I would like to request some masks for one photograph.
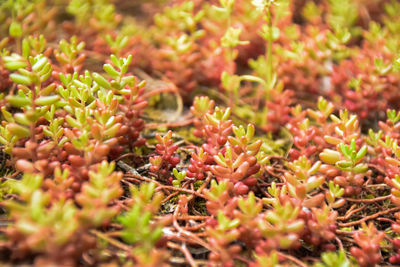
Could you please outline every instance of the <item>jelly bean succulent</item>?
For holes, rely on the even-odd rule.
[[[394,266],[400,264],[400,55],[400,4],[393,0],[324,0],[314,1],[292,0],[178,0],[172,1],[0,0],[0,255],[0,265],[65,266],[303,266]]]

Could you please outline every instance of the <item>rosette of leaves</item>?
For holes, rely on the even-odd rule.
[[[95,244],[95,240],[85,233],[78,218],[79,211],[72,200],[59,199],[58,201],[50,201],[50,195],[39,188],[44,178],[38,174],[25,174],[22,180],[9,183],[11,189],[21,198],[21,202],[13,200],[8,200],[1,203],[10,211],[10,218],[14,221],[5,231],[8,241],[9,247],[12,251],[15,257],[23,257],[30,252],[38,253],[43,256],[43,260],[48,263],[53,263],[71,265],[75,265],[77,259],[79,259],[82,253],[92,248]]]
[[[56,85],[53,83],[48,84],[47,81],[50,77],[52,72],[52,66],[48,58],[41,54],[34,56],[29,56],[30,51],[28,47],[25,53],[27,59],[16,54],[9,56],[4,56],[3,59],[7,68],[17,73],[11,73],[10,78],[14,83],[18,85],[16,94],[7,96],[6,100],[11,107],[18,108],[18,111],[12,114],[3,106],[2,113],[5,119],[0,131],[2,135],[0,141],[6,147],[6,151],[14,155],[17,161],[17,168],[23,171],[33,172],[34,171],[43,171],[47,173],[53,169],[43,168],[43,162],[35,163],[35,161],[50,157],[54,145],[47,142],[43,142],[39,145],[37,141],[42,138],[38,126],[39,120],[49,112],[52,106],[60,106],[60,98],[56,93]]]
[[[255,261],[250,263],[249,267],[281,267],[286,265],[281,265],[279,264],[279,260],[278,253],[275,251],[273,251],[268,254],[266,253],[254,254]]]
[[[287,190],[285,186],[278,188],[274,182],[268,190],[272,198],[264,199],[264,202],[272,205],[273,209],[266,211],[264,217],[258,221],[258,227],[263,236],[267,240],[262,242],[261,248],[267,253],[275,249],[282,249],[297,248],[300,246],[299,237],[304,227],[304,221],[298,217],[300,212],[300,206],[297,205],[288,200],[282,202],[281,198],[287,194]]]
[[[6,97],[7,102],[13,107],[20,108],[25,112],[23,113],[16,113],[13,117],[14,121],[10,122],[9,126],[12,133],[19,138],[24,138],[29,137],[34,138],[31,131],[40,117],[48,110],[50,105],[58,102],[59,96],[54,93],[56,89],[54,83],[43,87],[42,84],[51,76],[52,66],[47,57],[40,55],[26,59],[16,54],[11,54],[13,55],[2,57],[7,69],[18,72],[10,74],[10,79],[19,86],[16,95]]]
[[[172,184],[172,177],[170,177],[170,170],[174,168],[180,161],[179,157],[174,155],[179,147],[175,144],[173,144],[172,131],[168,131],[166,135],[162,137],[158,133],[156,136],[158,143],[156,146],[156,151],[158,155],[150,158],[150,162],[152,166],[150,167],[150,171],[154,173],[158,178],[163,179],[169,179]]]
[[[204,192],[207,198],[206,206],[209,213],[215,216],[217,215],[218,211],[223,210],[227,213],[230,213],[236,207],[237,203],[237,199],[231,196],[233,188],[233,184],[227,180],[219,181],[211,180],[211,184],[210,189],[205,189]]]
[[[162,264],[166,259],[167,254],[163,251],[157,250],[155,244],[159,241],[163,234],[163,226],[154,221],[154,216],[160,207],[163,196],[161,193],[155,193],[155,189],[156,185],[153,183],[143,183],[138,187],[131,187],[132,205],[128,211],[118,216],[117,220],[123,227],[121,238],[126,242],[134,245],[133,254],[135,261],[139,264],[149,266],[154,266],[157,264]]]
[[[233,256],[238,255],[241,250],[240,246],[235,244],[230,244],[234,241],[238,239],[240,233],[237,228],[240,224],[240,220],[236,218],[232,219],[224,215],[223,211],[219,211],[217,215],[217,223],[215,227],[211,226],[206,228],[207,235],[209,236],[209,241],[212,245],[213,249],[209,256],[209,260],[216,264],[218,263],[229,264],[228,266],[233,265]]]
[[[54,55],[58,62],[60,63],[63,73],[69,73],[80,72],[83,66],[83,63],[87,55],[81,51],[86,47],[84,42],[78,42],[77,36],[71,37],[69,42],[63,38],[59,43],[59,51],[57,48],[54,52]]]
[[[75,198],[76,202],[82,207],[79,216],[82,224],[97,226],[107,224],[119,211],[118,207],[112,206],[113,202],[121,196],[123,192],[120,183],[122,176],[122,172],[114,172],[115,163],[108,163],[107,161],[103,161],[98,166],[96,171],[89,171],[89,181],[83,184],[81,191]]]
[[[318,171],[321,165],[320,160],[311,165],[311,161],[304,156],[301,156],[298,160],[288,163],[288,167],[293,171],[293,174],[287,171],[284,176],[289,193],[294,197],[304,202],[303,204],[307,207],[315,206],[313,205],[318,204],[318,200],[323,199],[323,194],[318,194],[308,199],[307,194],[314,190],[318,188],[325,182],[325,178],[322,176],[315,175]]]
[[[196,96],[193,101],[193,103],[191,107],[190,108],[191,113],[195,116],[194,122],[193,123],[195,127],[193,134],[196,137],[200,138],[204,137],[203,129],[204,127],[204,119],[203,117],[208,113],[212,113],[212,110],[213,112],[215,106],[215,102],[208,97],[206,96]]]
[[[132,60],[132,54],[125,58],[118,58],[113,55],[110,56],[111,62],[104,65],[103,68],[109,78],[107,79],[102,75],[98,73],[93,73],[93,78],[102,90],[111,90],[114,94],[119,103],[118,110],[123,115],[123,124],[121,136],[119,142],[121,145],[128,144],[131,149],[135,146],[140,146],[144,144],[146,140],[140,136],[140,132],[146,127],[144,121],[141,117],[144,109],[147,105],[147,101],[142,96],[144,92],[145,81],[139,82],[136,77],[127,73]]]
[[[231,112],[230,108],[223,110],[216,106],[213,113],[206,113],[203,117],[203,135],[206,139],[207,143],[202,145],[203,150],[211,157],[218,154],[222,150],[221,148],[226,144],[227,140],[227,136],[231,133],[232,129],[233,122],[229,119]]]
[[[350,251],[352,255],[356,258],[358,263],[360,267],[373,266],[380,263],[382,261],[382,257],[380,249],[380,244],[382,240],[386,237],[384,232],[378,231],[371,221],[368,225],[364,223],[362,225],[362,229],[361,229],[353,234],[353,238],[359,247],[351,247]]]
[[[88,71],[83,75],[62,75],[61,78],[66,88],[62,86],[58,87],[59,92],[66,104],[63,108],[67,113],[65,120],[69,127],[64,129],[64,133],[68,140],[64,147],[71,152],[68,158],[73,167],[78,168],[95,164],[106,158],[111,148],[117,144],[121,126],[122,116],[118,114],[118,100],[112,91],[102,91],[94,80]],[[81,168],[79,175],[87,176],[87,171],[84,175]]]
[[[190,161],[190,165],[188,167],[187,177],[193,178],[197,180],[201,180],[205,179],[205,174],[209,169],[209,164],[207,164],[208,155],[201,147],[197,152],[197,153],[193,152],[191,155]]]
[[[22,37],[36,32],[39,30],[47,35],[51,35],[55,25],[54,20],[57,13],[57,7],[46,4],[46,1],[13,0],[7,0],[0,3],[0,11],[1,15],[0,18],[3,25],[2,25],[1,29],[4,35],[6,30],[9,36],[16,39],[18,43]]]
[[[322,261],[315,264],[314,263],[314,267],[337,267],[335,266],[342,267],[354,267],[357,265],[353,263],[348,259],[344,250],[339,250],[341,251],[333,252],[326,252],[322,253],[321,258]]]
[[[204,11],[200,8],[195,8],[195,1],[180,1],[167,6],[154,16],[154,24],[150,29],[148,37],[151,44],[144,52],[153,54],[152,60],[143,62],[148,66],[145,67],[150,67],[152,72],[159,72],[164,73],[169,80],[176,85],[185,100],[191,100],[190,95],[198,86],[199,81],[204,70],[197,67],[201,58],[201,52],[204,48],[199,45],[199,41],[203,37],[205,32],[199,25],[204,15]]]
[[[349,174],[345,176],[337,176],[334,180],[335,183],[345,188],[346,194],[353,194],[362,190],[359,188],[364,182],[364,175],[368,170],[368,164],[362,162],[367,152],[367,146],[365,145],[358,149],[357,150],[356,140],[352,138],[350,146],[346,144],[342,143],[337,145],[337,151],[329,149],[325,149],[320,155],[321,160],[329,164],[333,164],[340,170]]]
[[[210,166],[211,172],[216,176],[219,181],[221,181],[225,179],[230,181],[235,184],[235,188],[234,192],[237,194],[246,194],[249,189],[247,185],[240,181],[247,177],[250,166],[256,164],[257,158],[252,159],[247,161],[244,153],[240,154],[239,156],[234,154],[231,147],[227,147],[225,154],[220,153],[214,157],[214,161],[218,164]]]
[[[324,138],[327,143],[334,145],[336,145],[342,142],[348,144],[354,139],[358,139],[360,135],[359,121],[357,115],[349,114],[349,110],[340,110],[339,117],[332,114],[330,115],[331,121],[335,124],[334,129],[335,134],[339,137],[335,137],[330,135],[325,135]]]
[[[246,131],[243,126],[237,127],[233,126],[233,131],[236,137],[229,136],[228,139],[230,146],[227,147],[224,155],[220,153],[214,156],[214,160],[217,165],[210,166],[210,170],[217,176],[217,179],[228,179],[235,184],[234,191],[238,194],[246,193],[249,189],[248,187],[256,185],[257,181],[253,175],[257,174],[260,169],[260,164],[266,164],[266,158],[260,158],[258,155],[262,144],[261,140],[254,141],[253,139],[255,130],[253,125],[249,124]]]
[[[77,29],[84,32],[91,28],[92,31],[103,32],[108,32],[115,29],[121,21],[122,19],[121,15],[117,14],[115,6],[110,1],[106,0],[102,0],[93,2],[84,0],[73,0],[69,2],[66,11],[71,14],[75,17],[75,22]],[[89,28],[86,26],[90,26]]]

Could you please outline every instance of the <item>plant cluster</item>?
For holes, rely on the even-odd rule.
[[[400,264],[400,112],[398,89],[400,85],[400,4],[393,0],[326,0],[312,1],[290,0],[179,0],[169,1],[8,0],[0,2],[0,149],[1,263],[41,266],[247,266],[258,267],[281,266],[358,266],[362,267]]]

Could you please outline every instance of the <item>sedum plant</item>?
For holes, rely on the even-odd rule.
[[[400,6],[397,1],[320,0],[316,1],[288,0],[177,0],[173,1],[7,0],[0,3],[0,129],[1,265],[74,266],[376,266],[399,263],[400,177],[399,90]]]
[[[80,254],[93,248],[96,244],[95,239],[88,234],[87,230],[94,227],[107,224],[111,218],[116,215],[116,210],[106,204],[119,197],[122,189],[114,184],[114,188],[107,188],[106,183],[114,180],[109,176],[115,166],[104,161],[98,171],[90,173],[90,186],[88,183],[77,197],[77,201],[83,209],[79,209],[72,199],[61,198],[53,200],[50,193],[42,190],[43,175],[26,173],[21,181],[15,181],[10,184],[11,190],[19,195],[21,201],[5,200],[2,204],[10,210],[10,216],[17,222],[4,230],[9,239],[10,245],[16,246],[14,250],[15,257],[20,258],[30,253],[38,253],[42,256],[37,259],[35,264],[56,264],[75,265],[75,260],[80,257]]]
[[[135,187],[131,187],[131,191],[133,202],[131,208],[125,213],[118,216],[117,221],[123,226],[123,230],[121,234],[122,239],[131,244],[136,245],[132,252],[133,258],[138,264],[150,266],[154,266],[157,264],[162,264],[166,257],[165,251],[159,250],[159,251],[154,247],[163,234],[163,230],[162,226],[152,221],[154,214],[158,209],[163,197],[161,193],[155,193],[155,183],[143,183],[139,188]]]

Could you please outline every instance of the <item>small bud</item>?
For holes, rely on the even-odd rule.
[[[21,24],[15,21],[14,21],[10,24],[9,31],[10,36],[16,38],[21,37],[22,33],[22,28]]]

